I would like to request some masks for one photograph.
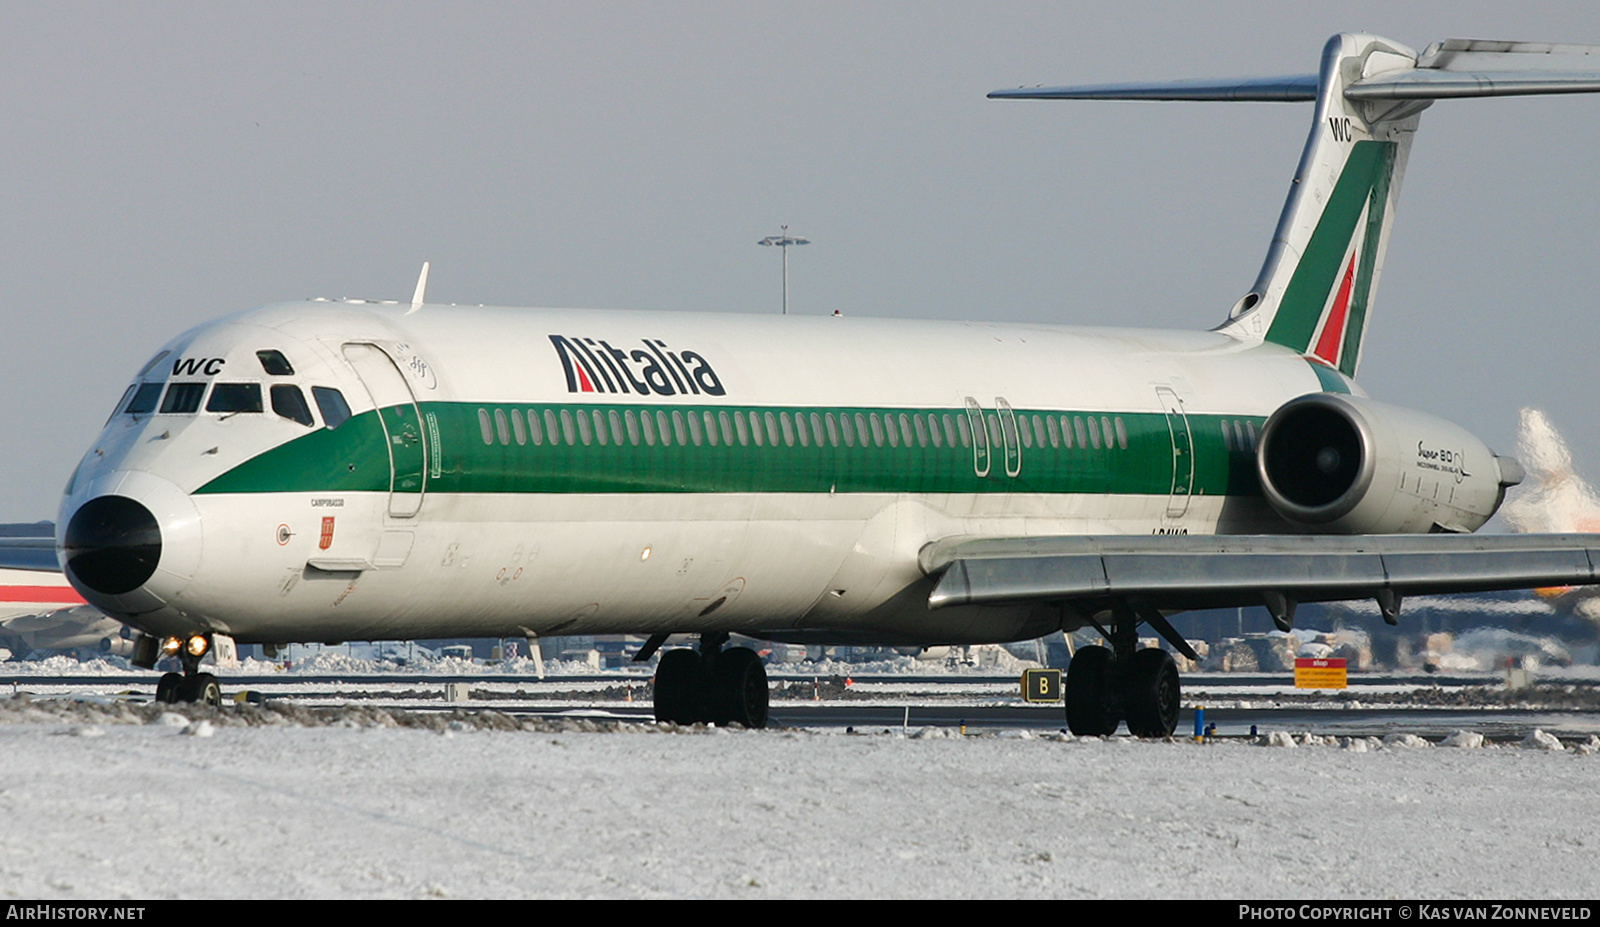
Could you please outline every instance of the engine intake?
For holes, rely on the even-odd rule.
[[[1415,533],[1435,531],[1470,532],[1485,523],[1503,500],[1505,487],[1520,480],[1521,470],[1514,460],[1496,457],[1477,437],[1449,422],[1415,411],[1349,395],[1318,393],[1300,397],[1277,409],[1263,428],[1256,465],[1268,503],[1289,522],[1328,533]]]

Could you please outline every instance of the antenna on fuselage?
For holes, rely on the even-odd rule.
[[[412,314],[420,309],[423,305],[429,270],[429,262],[425,261],[422,266],[410,307],[406,315]]]

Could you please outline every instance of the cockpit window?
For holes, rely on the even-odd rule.
[[[206,387],[206,383],[173,383],[169,387],[160,407],[160,412],[164,414],[192,414],[198,409]],[[134,401],[138,400],[137,393]]]
[[[329,429],[335,429],[351,417],[351,412],[341,392],[334,388],[314,386],[311,391],[320,411],[325,425]]]
[[[273,376],[289,376],[294,374],[294,368],[280,351],[268,349],[257,351],[256,355],[266,373]]]
[[[155,410],[162,391],[162,383],[147,383],[138,384],[131,398],[123,409],[126,414],[137,415],[148,414]]]
[[[221,413],[261,412],[263,408],[260,385],[256,383],[217,383],[213,389],[206,406],[206,411]]]
[[[108,418],[107,425],[120,412],[125,410],[126,404],[136,389],[136,385],[128,387]]]
[[[303,394],[299,387],[291,385],[275,385],[270,388],[271,401],[273,410],[278,415],[308,427],[315,424]]]

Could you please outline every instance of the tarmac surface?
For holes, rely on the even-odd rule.
[[[1177,735],[1194,734],[1197,714],[1213,736],[1244,737],[1278,729],[1335,737],[1383,737],[1408,734],[1438,740],[1459,731],[1472,731],[1492,740],[1517,740],[1535,728],[1576,742],[1600,731],[1600,683],[1551,681],[1515,690],[1496,677],[1362,674],[1341,691],[1297,690],[1279,674],[1193,674],[1184,677],[1185,695]],[[222,676],[225,697],[242,702],[286,701],[306,709],[357,704],[387,709],[429,711],[489,710],[520,717],[607,719],[635,723],[652,722],[650,678],[645,674],[613,672],[582,676],[437,675],[418,673]],[[1053,732],[1066,728],[1061,703],[1030,704],[1022,700],[1017,678],[968,674],[824,676],[779,675],[773,677],[771,725],[778,728],[909,730],[926,727]],[[26,693],[36,700],[113,700],[141,704],[153,697],[155,673],[131,673],[124,675],[0,676],[0,692]],[[449,685],[466,686],[467,701],[448,701]]]

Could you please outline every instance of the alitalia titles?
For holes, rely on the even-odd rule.
[[[615,346],[606,341],[590,338],[549,335],[551,342],[562,363],[569,393],[636,393],[642,395],[700,395],[723,396],[726,391],[720,379],[708,361],[696,351],[676,351],[659,339],[640,339],[641,348]]]

